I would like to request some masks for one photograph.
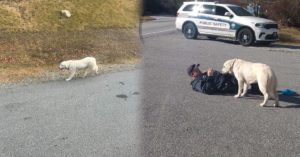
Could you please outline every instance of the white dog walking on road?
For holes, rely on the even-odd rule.
[[[69,60],[61,62],[59,66],[60,69],[66,69],[70,71],[71,72],[69,77],[66,80],[66,81],[70,81],[74,76],[77,70],[85,69],[85,72],[83,76],[85,78],[88,73],[88,72],[92,70],[93,71],[97,74],[98,74],[98,67],[96,63],[96,59],[93,57],[87,57],[80,60]]]
[[[222,71],[222,73],[233,73],[236,78],[238,82],[238,92],[236,96],[235,94],[235,98],[238,98],[245,95],[247,91],[248,87],[249,84],[257,82],[260,90],[264,97],[264,101],[259,105],[263,107],[267,102],[269,98],[270,97],[274,98],[275,102],[274,106],[277,107],[279,106],[279,100],[277,92],[277,79],[274,72],[273,71],[268,65],[260,63],[254,63],[234,58],[236,59],[227,60],[224,64]]]

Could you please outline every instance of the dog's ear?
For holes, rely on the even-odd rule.
[[[235,58],[231,60],[230,69],[229,71],[233,72],[233,67],[235,63],[235,62],[239,59]]]
[[[196,64],[197,69],[200,65],[201,64]]]
[[[232,68],[237,59],[238,58],[236,58],[232,59],[232,61],[230,67]]]
[[[70,64],[65,64],[65,68],[69,70]]]

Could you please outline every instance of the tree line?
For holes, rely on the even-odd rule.
[[[143,3],[143,15],[161,14],[166,14],[175,15],[178,9],[182,4],[184,0],[144,0]]]

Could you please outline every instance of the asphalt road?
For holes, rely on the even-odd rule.
[[[155,17],[159,20],[142,23],[142,30],[143,51],[144,59],[142,88],[143,88],[141,131],[142,140],[141,145],[143,155],[151,157],[234,157],[239,156],[248,157],[257,157],[282,156],[287,157],[300,156],[300,96],[280,96],[280,108],[271,107],[274,101],[270,100],[267,107],[262,108],[258,104],[262,102],[262,97],[257,95],[249,95],[244,98],[234,99],[232,95],[206,95],[192,91],[190,84],[191,79],[186,73],[186,68],[193,63],[201,63],[201,69],[205,70],[209,67],[220,70],[225,60],[233,58],[240,58],[254,62],[261,62],[270,65],[276,73],[279,83],[278,90],[289,88],[300,93],[300,46],[273,44],[269,47],[244,47],[229,40],[210,41],[205,37],[200,37],[196,40],[188,40],[179,32],[174,30],[174,17]]]
[[[37,83],[26,85],[18,85],[0,88],[0,157],[6,157],[84,157],[82,156],[91,157],[139,157],[138,153],[140,137],[139,134],[139,116],[138,107],[141,96],[141,91],[139,90],[140,74],[140,70],[135,70],[125,71],[116,73],[104,74],[97,76],[84,78],[76,78],[68,82],[63,80],[53,81],[46,83]]]

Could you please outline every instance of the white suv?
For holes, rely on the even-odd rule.
[[[184,33],[185,37],[189,39],[195,39],[199,35],[204,35],[211,39],[215,39],[218,37],[227,37],[235,39],[233,40],[238,40],[240,44],[244,46],[248,46],[255,42],[270,43],[278,40],[278,25],[274,21],[262,18],[252,16],[248,11],[239,6],[230,4],[221,4],[213,2],[184,2],[180,8],[177,13],[176,24],[176,28]]]

